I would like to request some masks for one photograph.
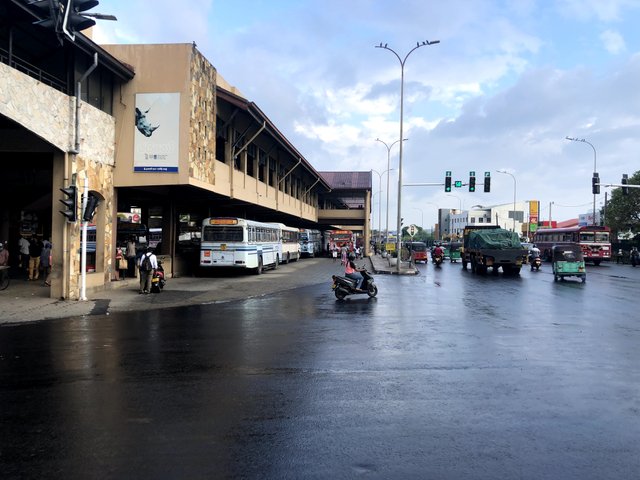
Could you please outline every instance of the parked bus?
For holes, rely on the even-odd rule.
[[[301,257],[301,252],[299,238],[299,232],[297,228],[287,226],[281,223],[272,223],[270,224],[279,227],[281,243],[280,260],[284,263],[288,263],[291,261],[296,261]]]
[[[598,266],[602,260],[610,260],[611,256],[611,250],[610,231],[609,227],[589,225],[591,226],[579,226],[563,228],[547,228],[539,229],[535,232],[533,241],[540,250],[543,258],[550,261],[552,257],[552,247],[556,245],[579,245],[583,253],[584,259]]]
[[[324,232],[324,248],[329,248],[329,253],[334,246],[339,249],[343,245],[350,247],[355,247],[355,237],[352,231],[348,230],[330,230]]]
[[[200,267],[207,268],[226,267],[252,269],[258,274],[262,273],[264,268],[271,268],[275,269],[279,266],[282,244],[279,227],[272,224],[232,217],[211,217],[203,220],[200,250]]]
[[[322,238],[320,230],[306,229],[299,229],[299,242],[301,254],[304,256],[314,257],[322,252]]]

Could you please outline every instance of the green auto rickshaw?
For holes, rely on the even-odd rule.
[[[461,254],[460,250],[462,246],[462,242],[451,242],[450,245],[450,252],[449,259],[450,257],[450,262],[455,263],[459,260],[461,259]]]
[[[554,277],[554,281],[562,280],[566,277],[574,276],[580,278],[583,284],[586,280],[586,270],[583,255],[579,245],[557,245],[552,247],[552,268]]]

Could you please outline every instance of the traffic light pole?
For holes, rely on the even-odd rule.
[[[598,185],[602,186],[603,187],[618,187],[625,188],[623,187],[632,188],[640,188],[640,185],[630,184],[609,184],[599,183]]]
[[[88,221],[83,218],[82,223],[82,234],[81,257],[81,282],[80,301],[86,301],[86,265],[87,243]],[[84,181],[84,185],[82,197],[82,205],[81,212],[85,212],[86,210],[88,198],[88,177],[85,176]]]

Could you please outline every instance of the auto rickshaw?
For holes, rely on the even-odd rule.
[[[460,250],[462,246],[462,242],[451,242],[450,247],[450,252],[449,259],[450,257],[450,262],[455,263],[459,260],[461,259],[461,254]]]
[[[552,268],[554,277],[554,281],[562,280],[566,277],[573,276],[580,278],[583,284],[586,280],[586,270],[583,255],[579,245],[557,245],[552,247]]]

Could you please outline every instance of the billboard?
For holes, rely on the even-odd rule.
[[[135,95],[134,152],[134,172],[160,172],[177,173],[179,162],[179,117],[180,93],[145,93]]]
[[[539,219],[539,201],[533,200],[529,200],[529,232],[534,232],[538,229]]]

